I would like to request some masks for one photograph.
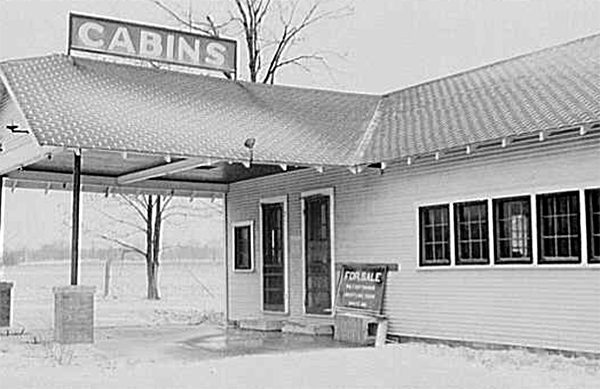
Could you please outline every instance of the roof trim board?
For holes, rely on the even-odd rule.
[[[199,182],[179,181],[175,183],[169,180],[151,179],[120,186],[115,178],[102,176],[83,174],[81,177],[81,185],[88,188],[84,191],[89,191],[117,193],[160,193],[171,194],[179,196],[209,197],[215,194],[222,194],[227,192],[229,188],[229,184]],[[20,171],[18,170],[7,174],[5,177],[18,187],[31,187],[25,183],[46,183],[55,184],[64,189],[69,189],[73,179],[72,174],[51,172],[24,170]]]
[[[191,158],[184,160],[166,164],[138,171],[118,176],[116,179],[117,184],[122,185],[129,184],[149,179],[182,172],[199,167],[213,165],[213,161],[209,159],[199,158]]]

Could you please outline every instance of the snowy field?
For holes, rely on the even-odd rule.
[[[81,268],[81,284],[97,286],[95,344],[62,346],[52,342],[52,286],[68,284],[68,263],[44,263],[5,268],[1,277],[15,282],[14,322],[27,330],[22,336],[0,336],[0,388],[316,388],[479,388],[596,389],[600,387],[600,360],[514,350],[483,350],[418,343],[390,344],[382,348],[342,348],[277,352],[263,349],[260,354],[228,357],[202,350],[202,335],[225,333],[220,313],[224,308],[223,265],[208,263],[165,263],[161,268],[162,301],[150,302],[145,300],[144,263],[123,263],[114,265],[110,296],[103,297],[103,263],[86,261]]]
[[[190,261],[168,262],[161,264],[159,277],[161,296],[161,301],[149,301],[145,299],[146,288],[145,263],[141,261],[112,262],[111,269],[109,296],[104,297],[104,261],[92,260],[85,260],[80,263],[80,285],[96,286],[96,309],[95,322],[96,326],[145,325],[179,323],[193,324],[199,321],[207,313],[216,314],[224,312],[224,267],[221,263]],[[65,261],[29,263],[7,267],[0,271],[0,278],[14,282],[13,295],[13,324],[32,330],[51,328],[53,324],[53,287],[69,285],[70,278],[70,263]]]

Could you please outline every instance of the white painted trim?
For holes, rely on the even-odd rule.
[[[237,273],[253,273],[255,269],[255,264],[254,241],[254,222],[255,221],[251,220],[235,222],[231,223],[231,254],[232,262],[231,266],[232,272]],[[246,227],[246,226],[250,227],[250,269],[236,269],[235,264],[235,228],[238,227]]]
[[[518,270],[529,270],[533,271],[538,270],[551,270],[556,269],[569,270],[589,270],[600,271],[600,266],[594,265],[583,266],[580,264],[555,264],[557,265],[547,264],[539,265],[535,266],[530,264],[507,264],[503,265],[497,265],[493,267],[482,265],[467,265],[450,267],[452,266],[429,266],[416,268],[415,270],[419,272],[422,271],[448,271],[467,270],[474,271],[478,270],[483,271]]]
[[[588,267],[596,268],[600,269],[600,263],[590,263],[589,260],[588,246],[587,219],[587,212],[584,212],[581,219],[583,223],[585,230],[582,229],[582,236],[585,236],[585,252],[586,256],[585,258],[585,262]],[[600,190],[600,185],[595,186],[587,187],[582,188],[583,194],[582,193],[584,205],[584,209],[587,210],[585,203],[586,201],[585,195],[585,191],[590,190]],[[583,255],[583,250],[582,253]]]
[[[303,315],[309,317],[328,318],[333,317],[334,313],[336,288],[335,287],[335,262],[335,222],[334,187],[329,187],[327,188],[319,189],[301,192],[301,226],[302,280],[302,309]],[[306,263],[305,240],[306,225],[305,224],[305,204],[304,199],[314,195],[323,195],[328,196],[330,205],[329,209],[330,227],[330,245],[331,267],[331,313],[322,315],[316,314],[310,314],[306,312]]]
[[[4,250],[5,223],[5,211],[6,209],[5,204],[7,200],[7,196],[8,192],[4,184],[4,178],[0,175],[0,258],[3,258]],[[3,280],[5,279],[2,273],[4,266],[0,266],[0,279]],[[14,312],[13,310],[9,312]]]
[[[450,257],[451,261],[450,265],[452,268],[456,268],[456,252],[455,243],[456,239],[455,234],[454,207],[452,203],[448,203],[449,212],[450,238]]]
[[[579,219],[580,223],[580,246],[581,263],[589,264],[588,251],[587,220],[586,203],[586,199],[584,189],[579,189],[579,211],[580,215]]]
[[[289,315],[290,310],[289,295],[289,247],[288,224],[288,197],[286,194],[281,196],[280,196],[259,199],[259,207],[258,236],[257,245],[258,249],[257,258],[260,258],[260,264],[258,267],[258,272],[260,280],[260,309],[263,314],[285,315]],[[272,311],[264,309],[264,296],[263,259],[263,249],[262,245],[263,229],[263,216],[262,205],[265,204],[283,204],[283,237],[284,251],[283,249],[284,261],[284,311]]]
[[[496,251],[494,234],[495,230],[495,223],[493,209],[493,199],[488,197],[487,201],[487,205],[488,239],[488,258],[490,267],[496,266],[495,261],[495,249]]]
[[[538,264],[538,236],[537,225],[538,227],[537,218],[537,197],[534,193],[530,194],[531,218],[531,230],[532,238],[531,236],[532,248],[532,265],[537,268]]]
[[[121,175],[116,178],[117,184],[122,185],[129,184],[167,175],[184,172],[202,166],[209,166],[213,165],[213,160],[202,158],[191,158],[175,162],[168,162],[165,164]]]

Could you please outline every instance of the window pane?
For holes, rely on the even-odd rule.
[[[420,253],[420,266],[449,265],[450,261],[449,251],[445,247],[443,242],[448,242],[450,238],[449,235],[450,228],[448,223],[449,217],[449,209],[447,205],[438,205],[440,206],[422,207],[419,209],[420,219]]]
[[[545,236],[552,235],[554,232],[554,217],[552,216],[543,216],[542,219],[542,228],[541,233]]]
[[[433,252],[433,247],[431,244],[427,244],[425,247],[425,258],[423,259],[432,260],[434,259]]]
[[[443,246],[440,244],[436,244],[435,247],[435,258],[438,259],[443,259],[444,257]]]
[[[448,224],[449,216],[447,210],[441,209],[438,210],[439,223],[447,225]]]
[[[469,227],[468,229],[469,224],[465,223],[460,223],[459,234],[458,239],[461,240],[467,240],[469,237]]]
[[[569,243],[569,239],[567,238],[557,238],[558,246],[558,251],[557,256],[562,257],[568,257],[570,256]]]
[[[423,226],[427,226],[431,224],[432,224],[431,219],[431,212],[425,210],[423,211],[422,209],[421,216],[421,222]]]
[[[564,236],[569,235],[569,217],[567,216],[557,216],[556,220],[557,222],[557,235]]]
[[[579,202],[579,192],[566,192],[562,193],[556,193],[537,196],[538,206],[538,226],[542,226],[539,230],[540,247],[539,260],[540,263],[580,263],[580,249],[581,239],[580,235]]]
[[[460,246],[460,258],[466,258],[466,259],[470,258],[470,256],[469,243],[461,243]]]
[[[426,242],[432,242],[433,240],[433,227],[425,227],[425,232],[424,230],[425,235],[424,238]]]
[[[542,247],[544,254],[550,257],[554,257],[556,256],[555,249],[555,243],[554,239],[550,238],[544,238],[543,241],[543,245]]]
[[[471,244],[471,258],[474,259],[478,259],[482,257],[481,254],[481,249],[479,241]]]
[[[591,262],[598,263],[600,262],[600,258],[597,253],[600,253],[600,235],[596,235],[598,236],[594,236],[593,241],[593,249],[594,257],[592,257],[589,259]]]
[[[440,242],[445,240],[443,234],[443,227],[435,227],[434,234],[435,243],[436,242]]]
[[[579,248],[580,248],[579,242],[579,238],[578,237],[576,238],[570,238],[570,248],[571,250],[570,255],[573,257],[578,257],[580,254]]]
[[[476,240],[481,239],[480,224],[478,223],[470,223],[470,229],[471,235],[470,233],[470,238]]]
[[[501,258],[507,258],[511,257],[510,252],[509,240],[502,240],[498,242],[500,255]]]

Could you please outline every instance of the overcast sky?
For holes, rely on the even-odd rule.
[[[345,61],[335,61],[333,78],[325,72],[308,74],[297,70],[285,72],[278,79],[278,83],[379,94],[528,52],[600,32],[600,0],[355,0],[349,2],[356,11],[348,18],[333,21],[312,30],[306,43],[307,50],[332,50],[347,57]],[[0,60],[66,52],[68,12],[72,11],[163,25],[176,26],[174,22],[148,0],[0,0]],[[54,239],[67,239],[56,227],[61,221],[59,203],[69,202],[68,194],[43,195],[39,192],[18,191],[6,194],[6,227],[10,232],[12,242],[28,242],[35,246]],[[192,8],[195,17],[216,12],[232,0],[194,0]],[[187,9],[188,1],[164,0],[171,6]]]

